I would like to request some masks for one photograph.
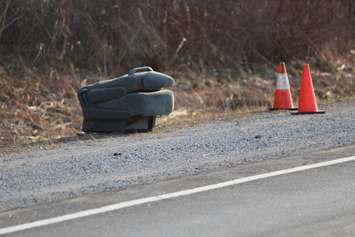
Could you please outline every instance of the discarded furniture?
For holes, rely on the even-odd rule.
[[[142,132],[151,131],[155,125],[155,121],[157,116],[167,115],[173,111],[174,105],[174,95],[171,90],[163,89],[173,86],[174,80],[169,76],[163,73],[155,72],[151,67],[139,67],[131,70],[126,74],[120,77],[109,80],[101,81],[84,87],[79,90],[78,95],[84,116],[82,128],[84,132],[115,132],[119,133],[132,132]]]

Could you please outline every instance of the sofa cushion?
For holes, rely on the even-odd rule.
[[[97,104],[97,109],[110,109],[119,108],[120,111],[125,112],[131,116],[135,116],[139,115],[146,116],[150,116],[167,115],[173,111],[174,103],[174,96],[172,91],[168,90],[162,90],[155,92],[141,92],[131,93],[124,96],[120,98],[109,101],[103,103]]]

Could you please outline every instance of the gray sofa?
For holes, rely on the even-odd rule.
[[[142,132],[151,131],[155,124],[155,120],[157,116],[167,115],[173,111],[174,105],[174,95],[171,90],[163,89],[173,86],[174,80],[168,75],[153,71],[151,67],[141,67],[132,69],[126,74],[120,77],[109,80],[101,81],[84,87],[79,90],[78,95],[84,116],[83,123],[83,131],[88,132],[116,132],[120,133],[131,132]]]

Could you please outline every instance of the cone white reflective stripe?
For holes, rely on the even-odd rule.
[[[289,81],[285,63],[281,63],[277,65],[276,70],[277,79],[276,82],[276,88],[274,94],[274,101],[273,110],[293,109],[293,104],[291,92],[290,87],[290,83]]]
[[[289,80],[287,74],[288,73],[277,73],[277,78],[276,89],[279,90],[289,90],[290,88]]]

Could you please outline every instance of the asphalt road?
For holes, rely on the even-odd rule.
[[[61,236],[210,236],[355,236],[355,162],[351,161],[339,164],[265,178],[217,189],[155,202],[151,202],[101,214],[13,233],[7,236]],[[166,182],[162,184],[143,186],[133,189],[109,194],[105,193],[90,197],[67,201],[61,204],[51,204],[37,208],[10,212],[0,216],[0,222],[3,228],[9,225],[20,224],[43,218],[50,210],[54,213],[79,211],[96,205],[100,206],[99,202],[126,201],[136,198],[159,194],[213,183],[237,177],[243,177],[247,174],[257,174],[288,167],[293,167],[297,164],[305,164],[332,159],[355,151],[354,146],[348,149],[327,151],[298,157],[292,157],[270,162],[232,169],[190,178],[183,178]],[[35,214],[39,216],[31,220]]]

